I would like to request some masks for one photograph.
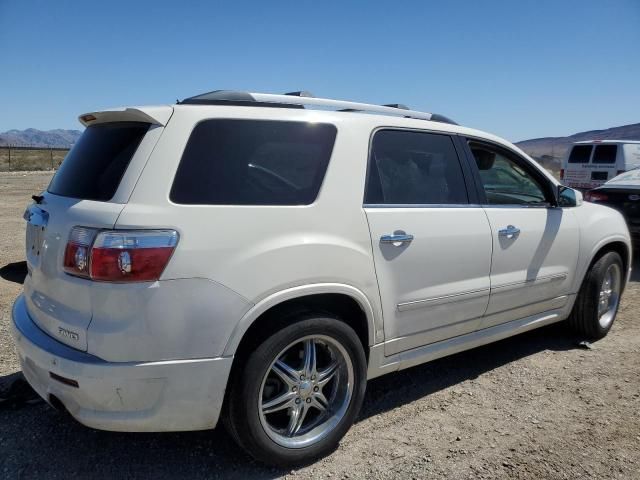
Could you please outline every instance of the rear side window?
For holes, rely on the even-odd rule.
[[[376,133],[373,139],[369,162],[369,168],[365,199],[365,204],[461,204],[468,203],[467,193],[461,166],[451,138],[446,135],[409,131],[393,130],[383,130]]]
[[[95,125],[88,127],[66,157],[48,187],[48,191],[53,194],[87,200],[108,201],[113,197],[128,166],[143,137],[148,130],[150,124],[131,122],[116,122]]]
[[[614,164],[616,161],[617,149],[617,145],[599,145],[595,146],[595,150],[593,156],[593,163],[606,164]]]
[[[170,194],[170,200],[179,204],[238,205],[309,205],[316,199],[329,162],[336,135],[336,129],[334,125],[300,122],[223,119],[202,121],[195,127],[187,144],[176,174]]]
[[[572,148],[568,161],[570,163],[588,163],[590,158],[592,149],[592,145],[577,145]]]

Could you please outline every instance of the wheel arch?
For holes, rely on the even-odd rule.
[[[376,317],[372,306],[365,294],[353,286],[340,284],[315,284],[295,287],[270,295],[253,306],[242,318],[232,333],[224,351],[224,356],[231,356],[246,348],[260,338],[264,338],[261,334],[266,330],[270,330],[284,322],[277,318],[284,316],[290,316],[292,312],[313,310],[320,311],[325,311],[339,316],[357,332],[368,358],[369,347],[375,343],[376,325]]]
[[[632,252],[631,247],[627,239],[620,237],[621,238],[616,238],[604,240],[594,247],[589,261],[584,272],[582,272],[580,284],[581,285],[587,273],[596,262],[605,254],[612,251],[618,253],[623,261],[624,281],[623,289],[625,287],[629,277],[632,258]]]

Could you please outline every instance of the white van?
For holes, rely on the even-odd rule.
[[[616,176],[626,171],[640,167],[640,141],[622,140],[588,140],[574,143],[567,153],[563,161],[560,175],[560,179],[563,184],[571,188],[588,189],[596,188]]]

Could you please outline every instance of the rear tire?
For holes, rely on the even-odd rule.
[[[575,332],[592,340],[601,339],[607,335],[615,319],[620,301],[624,279],[623,263],[619,254],[615,252],[607,252],[591,266],[585,277],[569,319],[569,324]]]
[[[333,451],[351,426],[360,410],[366,386],[366,360],[362,344],[352,328],[338,319],[322,314],[302,314],[296,316],[293,323],[275,332],[249,353],[242,365],[229,380],[230,385],[224,419],[227,429],[238,444],[256,459],[267,464],[288,467],[306,464]]]

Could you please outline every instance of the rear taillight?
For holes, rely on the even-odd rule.
[[[171,230],[99,231],[82,227],[73,227],[65,253],[64,267],[66,272],[75,275],[98,281],[117,282],[133,282],[158,280],[165,268],[178,242],[178,232]]]
[[[173,252],[178,240],[178,233],[173,230],[153,230],[149,231],[108,231],[99,233],[92,247],[90,271],[92,280],[125,282],[134,281],[153,281],[159,279]]]
[[[560,170],[560,178],[561,180],[564,179],[565,169],[563,168],[561,169]]]
[[[595,191],[589,191],[585,193],[585,200],[593,203],[606,201],[608,200],[608,196],[604,193],[599,192]]]
[[[97,232],[97,230],[83,227],[74,227],[71,231],[65,250],[64,259],[64,270],[70,274],[87,278],[89,277],[89,269],[90,249]]]

